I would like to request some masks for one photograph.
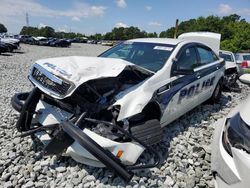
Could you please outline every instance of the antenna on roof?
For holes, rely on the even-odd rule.
[[[176,39],[177,38],[178,26],[179,21],[180,20],[176,19],[176,23],[175,27],[174,38]]]
[[[29,27],[29,16],[27,12],[26,15],[26,26]]]

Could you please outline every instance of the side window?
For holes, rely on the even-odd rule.
[[[212,51],[201,47],[197,47],[197,50],[200,57],[200,61],[201,65],[207,64],[215,61],[216,59],[215,60],[214,55]]]
[[[187,48],[183,51],[181,53],[180,57],[179,57],[177,62],[177,66],[182,68],[185,69],[193,69],[198,66],[198,64],[196,52],[194,47],[189,47],[191,48]]]

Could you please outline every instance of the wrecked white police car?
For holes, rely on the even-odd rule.
[[[68,156],[81,163],[99,167],[108,167],[128,182],[133,175],[132,170],[153,167],[159,164],[159,157],[151,146],[162,141],[162,128],[188,111],[207,100],[217,101],[221,93],[221,85],[224,73],[224,61],[210,48],[219,49],[219,40],[217,35],[212,33],[204,33],[200,37],[204,42],[209,41],[211,48],[194,40],[179,39],[135,39],[124,42],[108,50],[97,57],[63,57],[37,60],[32,67],[28,78],[35,87],[30,93],[16,93],[12,99],[12,106],[21,113],[16,125],[22,136],[35,135],[44,145],[44,154],[62,154]],[[148,150],[156,156],[153,164],[138,164],[137,160],[144,150]]]

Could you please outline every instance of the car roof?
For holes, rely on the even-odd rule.
[[[165,44],[176,45],[181,42],[185,40],[178,39],[166,38],[139,38],[137,39],[132,39],[127,41],[132,42],[141,42],[150,43],[154,43]]]
[[[219,52],[230,54],[233,54],[233,52],[224,50],[219,50]]]
[[[250,53],[236,53],[236,55],[250,55]]]

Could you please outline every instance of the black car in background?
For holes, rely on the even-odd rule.
[[[64,39],[52,39],[48,41],[47,44],[48,46],[55,47],[69,47],[71,44],[71,42]]]
[[[8,48],[6,44],[2,42],[0,42],[0,54],[6,52],[8,52]]]
[[[19,48],[19,43],[9,43],[0,41],[0,53],[8,52],[12,52],[17,49]]]

